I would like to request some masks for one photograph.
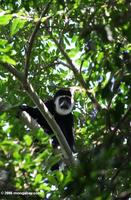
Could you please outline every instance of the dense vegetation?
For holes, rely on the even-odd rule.
[[[25,196],[31,199],[52,199],[107,200],[130,199],[131,193],[131,141],[130,137],[131,131],[130,123],[131,99],[130,83],[131,61],[131,2],[126,0],[107,1],[101,0],[56,0],[48,1],[40,0],[20,1],[6,0],[4,1],[0,0],[0,191],[3,199],[24,199]],[[18,106],[24,103],[34,106],[34,96],[33,95],[37,93],[42,100],[48,100],[60,87],[72,87],[77,85],[77,90],[75,93],[75,107],[73,112],[74,116],[75,124],[74,130],[78,161],[77,165],[66,166],[62,171],[51,171],[51,166],[62,157],[54,152],[49,142],[49,138],[40,128],[35,130],[27,127],[18,116]],[[35,91],[31,92],[29,83],[32,85]]]

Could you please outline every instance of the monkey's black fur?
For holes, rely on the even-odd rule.
[[[54,117],[56,121],[60,127],[72,151],[73,151],[74,144],[73,127],[74,126],[73,117],[72,113],[71,113],[73,105],[72,100],[72,95],[70,91],[62,89],[58,91],[57,92],[54,97],[50,100],[46,101],[45,104],[47,107],[49,111]],[[19,108],[23,111],[26,111],[29,115],[37,121],[39,125],[43,128],[46,133],[50,135],[51,134],[53,135],[53,131],[52,130],[48,124],[46,120],[42,115],[38,109],[39,108],[35,108],[25,105],[23,105]],[[55,149],[59,144],[55,136],[51,136],[53,140],[52,144]],[[70,109],[69,113],[65,114],[65,113],[58,113],[56,107],[60,108],[62,112],[62,111],[65,112]],[[57,100],[57,104],[56,102]]]

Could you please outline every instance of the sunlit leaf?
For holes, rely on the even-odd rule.
[[[11,65],[16,65],[15,59],[14,61],[11,57],[10,57],[7,55],[2,55],[1,57],[0,55],[0,60],[6,63],[13,64]]]
[[[26,21],[19,18],[17,18],[13,20],[11,27],[11,36],[15,35],[18,31],[24,27]]]
[[[12,19],[12,15],[10,14],[5,14],[7,15],[0,16],[0,25],[7,25],[10,21]]]
[[[35,183],[34,181],[35,184],[40,183],[42,179],[42,175],[41,174],[37,174],[35,178]]]
[[[8,41],[4,39],[0,39],[0,46],[6,45],[8,42]]]
[[[31,136],[27,135],[24,136],[25,143],[29,146],[32,144],[32,140]]]
[[[48,185],[44,184],[41,184],[40,189],[46,191],[50,191],[51,189]]]

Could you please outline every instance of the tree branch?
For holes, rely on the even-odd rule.
[[[122,161],[119,167],[119,169],[118,167],[116,171],[114,175],[113,173],[113,177],[112,175],[110,182],[111,187],[114,183],[119,174],[123,169],[123,168],[127,166],[129,162],[129,157],[125,157],[127,158],[122,158]]]
[[[24,111],[23,110],[20,114],[20,118],[24,123],[25,124],[30,128],[33,130],[36,129],[40,128],[40,127],[36,120],[33,119],[29,114]],[[2,100],[4,99],[0,98],[0,113],[3,112],[5,112],[13,110],[14,111],[15,109],[17,113],[18,112],[19,106],[20,105],[12,105]]]
[[[25,76],[27,79],[28,73],[30,62],[30,57],[32,49],[35,39],[35,38],[40,26],[42,17],[46,16],[45,15],[48,11],[49,7],[51,3],[51,1],[49,1],[42,12],[40,17],[36,24],[36,25],[33,32],[32,33],[29,39],[28,43],[27,47],[28,46],[26,51],[25,62]]]
[[[0,112],[4,112],[8,111],[12,109],[14,110],[14,109],[18,108],[18,105],[13,105],[13,106],[10,104],[6,102],[1,98],[0,99]]]
[[[26,124],[30,129],[34,130],[40,128],[40,127],[36,120],[31,117],[26,111],[22,111],[21,115],[20,116],[20,120],[21,118],[25,125]]]
[[[0,61],[0,65],[1,65],[8,71],[12,73],[10,74],[13,74],[16,78],[22,82],[24,81],[24,74],[23,73],[18,71],[13,65],[9,65],[8,63],[4,63]]]
[[[73,157],[72,152],[66,140],[66,139],[57,123],[56,122],[54,118],[48,110],[48,109],[41,99],[40,99],[38,95],[34,90],[32,86],[27,79],[25,81],[25,76],[23,76],[23,73],[21,73],[16,69],[12,66],[5,63],[0,63],[6,69],[14,75],[22,84],[25,90],[29,96],[38,108],[42,114],[43,116],[46,120],[53,131],[58,140],[61,147],[62,152],[65,159],[68,160],[69,160],[70,165],[75,163],[75,161]]]
[[[24,83],[23,82],[24,86],[24,87],[27,93],[30,97],[34,103],[36,106],[37,104],[38,109],[39,109],[43,116],[46,120],[55,134],[55,135],[57,138],[61,147],[62,147],[63,154],[65,158],[66,159],[70,160],[71,164],[75,163],[74,162],[73,155],[72,157],[72,152],[66,140],[66,139],[57,123],[56,122],[54,118],[48,110],[44,103],[43,102],[38,96],[36,92],[34,90],[31,84],[27,81],[26,84]]]
[[[56,45],[66,60],[68,64],[70,67],[69,67],[73,72],[75,76],[75,78],[76,76],[78,80],[82,87],[85,89],[87,94],[97,109],[97,110],[101,110],[101,106],[100,105],[97,101],[95,97],[89,92],[85,81],[84,81],[83,77],[79,72],[75,66],[72,62],[72,61],[66,52],[60,44],[53,35],[51,31],[48,30],[48,28],[46,28],[47,33],[49,34]]]
[[[55,64],[62,65],[66,67],[70,68],[70,65],[62,61],[57,60],[59,61],[55,62]]]
[[[123,123],[130,112],[131,110],[131,105],[130,105],[126,112],[117,124],[113,131],[113,134],[115,134],[121,125],[122,123],[123,125]]]
[[[129,197],[131,197],[131,189],[130,189],[127,191],[122,192],[118,195],[119,196],[114,199],[116,200],[128,200]]]

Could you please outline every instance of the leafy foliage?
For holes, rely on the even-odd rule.
[[[128,199],[131,193],[131,179],[130,170],[131,166],[130,113],[131,91],[130,93],[131,51],[131,5],[130,1],[123,0],[111,1],[96,1],[84,0],[58,1],[54,0],[50,2],[50,7],[41,20],[40,27],[35,27],[39,22],[42,11],[46,7],[47,1],[36,0],[26,1],[1,1],[0,16],[0,61],[13,65],[18,71],[25,72],[27,58],[29,62],[28,78],[41,98],[45,100],[51,97],[58,88],[64,87],[79,86],[80,90],[75,93],[75,110],[74,108],[76,149],[77,149],[79,162],[76,166],[66,167],[61,171],[50,171],[53,164],[60,160],[60,156],[53,151],[49,141],[49,137],[43,133],[43,130],[29,130],[17,117],[17,106],[26,103],[33,106],[32,100],[28,97],[19,81],[0,63],[0,109],[5,101],[10,105],[10,109],[4,110],[0,116],[0,185],[1,191],[12,191],[31,192],[39,198],[56,199],[78,199],[82,200],[87,199],[91,200],[116,199]],[[30,43],[32,34],[35,29],[37,31],[32,47]],[[7,174],[7,178],[3,179],[3,173]],[[23,195],[17,195],[19,199],[23,199]]]

